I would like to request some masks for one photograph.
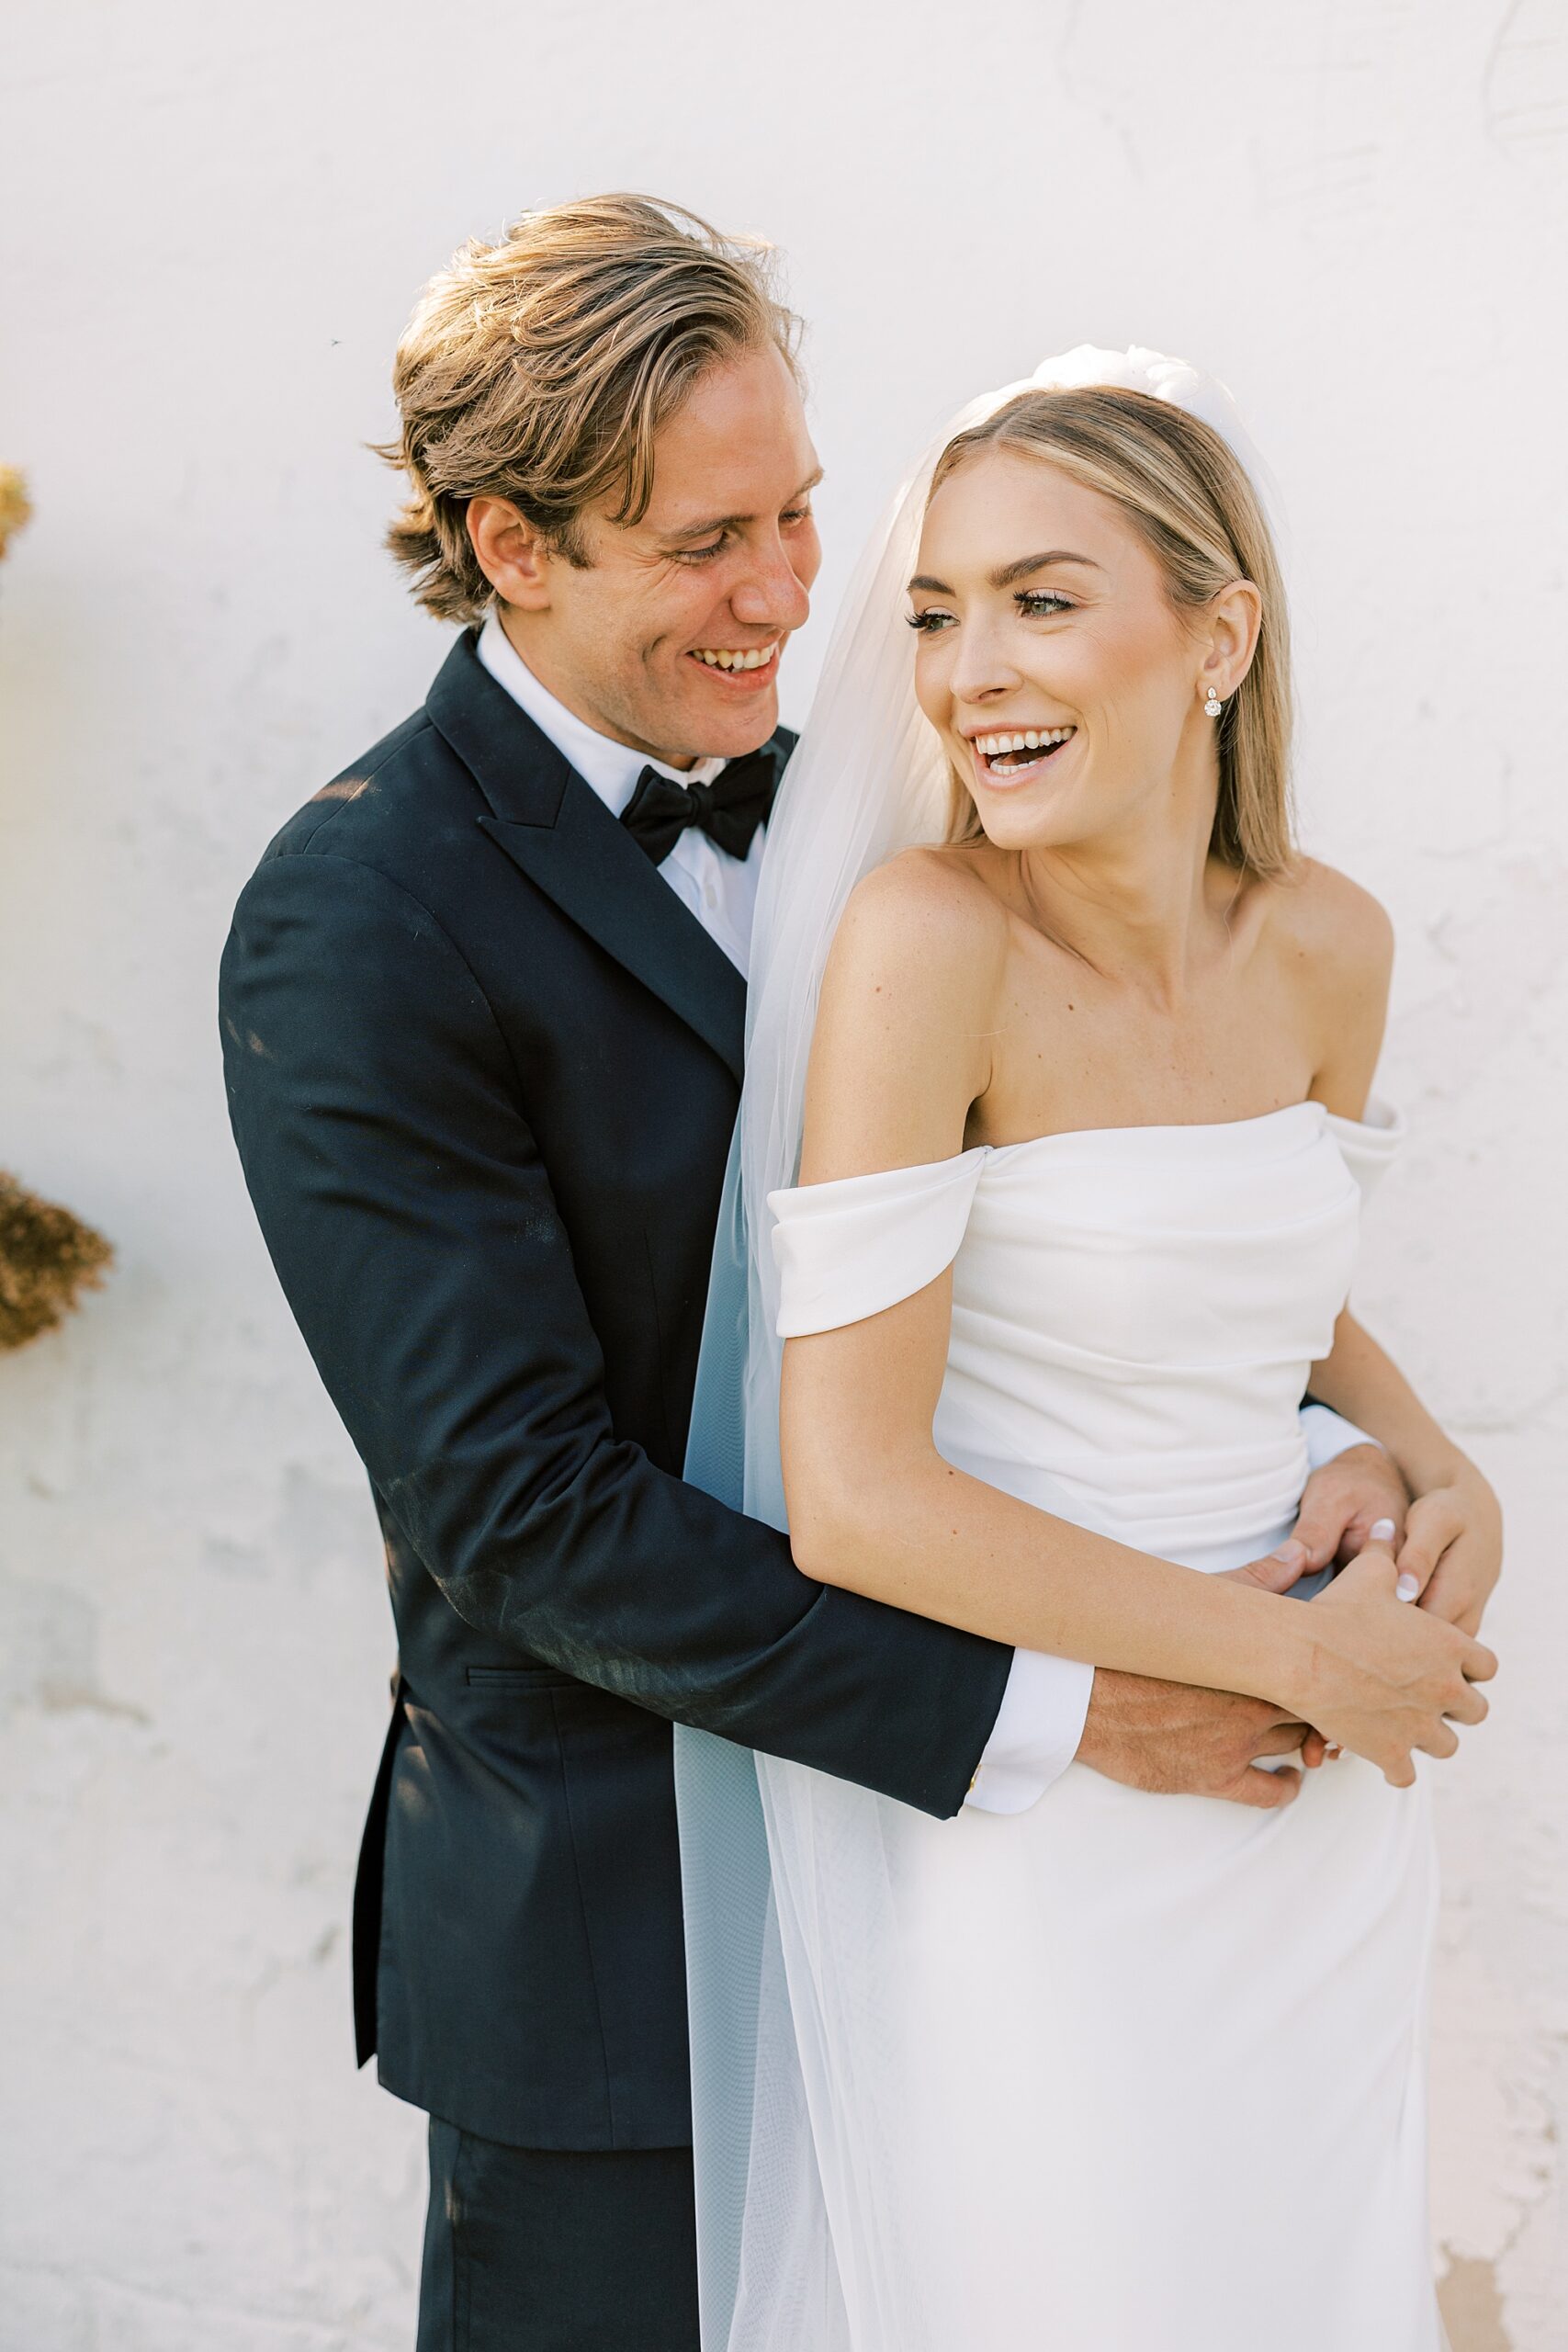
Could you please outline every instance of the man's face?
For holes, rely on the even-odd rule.
[[[709,369],[657,436],[652,495],[647,514],[633,526],[612,522],[607,500],[580,518],[578,536],[589,564],[581,570],[555,552],[542,561],[538,602],[506,602],[502,619],[525,662],[561,702],[597,729],[637,750],[681,765],[708,755],[743,755],[767,741],[778,723],[776,681],[784,642],[804,621],[821,555],[809,497],[820,472],[794,377],[771,345]]]

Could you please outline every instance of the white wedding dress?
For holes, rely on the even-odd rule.
[[[1425,2008],[1435,1879],[1426,1785],[1400,1792],[1349,1755],[1324,1766],[1283,1812],[1135,1792],[1076,1764],[1026,1813],[940,1820],[803,1767],[759,1757],[777,1911],[770,1920],[792,2047],[764,2030],[730,2352],[1435,2352],[1439,2345],[1426,2211]],[[1392,1117],[1348,1123],[1310,1102],[1233,1124],[1088,1130],[965,1151],[952,1160],[773,1193],[784,1336],[836,1328],[883,1310],[953,1266],[953,1335],[934,1434],[947,1460],[1045,1510],[1208,1573],[1259,1557],[1289,1530],[1306,1474],[1297,1411],[1310,1363],[1327,1351],[1355,1259],[1360,1193],[1397,1145]]]

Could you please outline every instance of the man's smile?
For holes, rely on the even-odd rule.
[[[727,649],[691,649],[684,657],[703,667],[708,675],[745,693],[771,683],[776,675],[784,639],[778,638],[761,647]]]

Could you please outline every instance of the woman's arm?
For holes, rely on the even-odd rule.
[[[1396,1563],[1400,1576],[1414,1577],[1423,1608],[1472,1635],[1478,1634],[1487,1601],[1501,1575],[1504,1526],[1497,1498],[1482,1473],[1434,1420],[1392,1360],[1347,1309],[1339,1316],[1332,1352],[1312,1373],[1312,1392],[1377,1438],[1395,1462],[1414,1495]]]
[[[807,1575],[1001,1640],[1136,1673],[1268,1697],[1407,1779],[1409,1745],[1444,1747],[1449,1735],[1428,1711],[1441,1683],[1438,1715],[1484,1706],[1462,1680],[1488,1670],[1485,1656],[1434,1623],[1348,1593],[1336,1611],[1304,1610],[1266,1591],[1156,1559],[1044,1513],[960,1471],[937,1453],[931,1430],[951,1336],[951,1278],[945,1273],[908,1300],[841,1329],[789,1340],[784,1352],[781,1438],[794,1555]],[[807,1091],[802,1181],[813,1182],[950,1159],[963,1148],[970,1110],[989,1083],[991,1035],[1005,1015],[1006,918],[980,884],[941,853],[915,853],[868,879],[847,910],[826,975]],[[1422,1692],[1412,1711],[1396,1686],[1407,1675]]]
[[[1450,1485],[1467,1460],[1424,1406],[1392,1359],[1346,1308],[1337,1318],[1330,1354],[1311,1367],[1310,1393],[1372,1436],[1387,1450],[1416,1496]]]
[[[1347,1309],[1338,1318],[1330,1355],[1312,1367],[1310,1393],[1376,1438],[1389,1453],[1414,1496],[1398,1559],[1399,1573],[1416,1577],[1423,1607],[1474,1635],[1502,1566],[1502,1521],[1496,1497],[1481,1473],[1431,1416],[1391,1358]],[[1289,910],[1297,946],[1302,947],[1318,1057],[1310,1093],[1333,1112],[1358,1120],[1363,1115],[1384,1035],[1394,941],[1386,913],[1373,898],[1333,869],[1313,865]]]

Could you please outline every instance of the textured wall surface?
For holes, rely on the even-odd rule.
[[[1551,2352],[1562,2344],[1568,2025],[1563,1815],[1568,1588],[1553,1521],[1568,1406],[1563,1263],[1568,917],[1561,680],[1564,625],[1563,236],[1568,148],[1568,17],[1560,0],[1171,8],[1161,0],[796,7],[764,20],[610,0],[211,9],[192,0],[60,0],[12,22],[0,95],[0,457],[28,469],[39,516],[0,572],[0,1159],[114,1238],[119,1271],[69,1328],[0,1363],[0,2346],[4,2352],[322,2352],[408,2346],[423,2177],[420,2122],[352,2072],[347,1898],[392,1649],[368,1497],[270,1279],[225,1131],[212,1006],[216,958],[237,887],[283,815],[420,697],[443,638],[407,606],[378,545],[390,485],[359,445],[389,429],[388,358],[416,287],[463,236],[569,192],[645,186],[780,240],[807,318],[829,557],[818,604],[825,615],[899,458],[956,400],[1083,337],[1183,351],[1230,379],[1283,488],[1298,616],[1308,837],[1386,896],[1403,944],[1384,1082],[1409,1105],[1416,1140],[1380,1199],[1361,1303],[1501,1486],[1512,1520],[1495,1719],[1441,1780],[1447,1878],[1438,2017],[1437,2230],[1457,2352]],[[795,650],[787,708],[800,717],[823,639],[819,623]]]

